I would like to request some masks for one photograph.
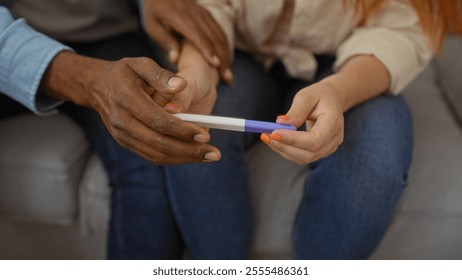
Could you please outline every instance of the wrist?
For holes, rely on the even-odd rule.
[[[70,101],[79,105],[90,107],[94,107],[94,99],[92,95],[97,87],[97,78],[104,70],[106,63],[101,60],[85,57],[69,51],[64,51],[57,55],[50,64],[42,80],[41,87],[49,95],[54,98],[62,100]]]
[[[211,66],[199,52],[190,42],[184,41],[182,45],[182,49],[178,64],[178,69],[180,72],[185,70],[192,69],[192,71],[196,71],[201,72],[205,75],[211,79],[213,85],[217,86],[220,79],[220,76],[217,69]]]
[[[342,112],[346,112],[347,110],[351,108],[350,99],[348,96],[348,90],[341,82],[335,73],[334,75],[328,77],[320,81],[312,86],[315,94],[325,95],[329,95],[338,104],[342,111]]]

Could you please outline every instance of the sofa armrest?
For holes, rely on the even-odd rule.
[[[79,184],[83,171],[91,152],[85,136],[81,129],[67,116],[60,114],[40,118],[30,113],[0,120],[0,217],[5,219],[22,220],[50,224],[64,224],[75,223],[78,212],[78,202],[77,197]]]

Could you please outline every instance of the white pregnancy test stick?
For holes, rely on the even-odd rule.
[[[276,123],[259,121],[249,120],[238,118],[204,115],[192,114],[178,113],[180,114],[175,114],[175,116],[185,121],[194,123],[201,126],[206,127],[219,129],[236,131],[245,132],[266,133],[270,133],[275,130],[280,129],[296,130],[296,127],[289,125],[285,125]]]

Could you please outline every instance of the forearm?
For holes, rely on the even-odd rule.
[[[367,55],[360,55],[352,58],[344,64],[338,72],[322,80],[320,84],[331,87],[340,101],[343,111],[344,112],[357,105],[387,91],[390,85],[390,76],[387,69],[385,67],[380,61],[373,56]]]
[[[186,41],[183,41],[181,51],[179,62],[178,64],[178,68],[180,72],[184,70],[189,68],[193,68],[197,71],[201,71],[205,75],[209,77],[212,81],[213,85],[217,85],[219,81],[219,77],[217,69],[211,66],[207,62],[198,50],[190,43]]]

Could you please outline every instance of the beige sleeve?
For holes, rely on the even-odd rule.
[[[230,0],[198,0],[198,3],[206,8],[207,10],[213,17],[220,26],[224,32],[227,38],[230,52],[232,56],[235,44],[234,25],[233,26],[234,15],[234,10],[233,5]]]
[[[379,11],[377,15],[370,19],[368,23],[364,27],[356,28],[346,41],[342,43],[337,52],[337,59],[334,65],[334,70],[338,70],[346,61],[355,56],[360,55],[372,55],[382,62],[390,74],[391,82],[389,89],[389,93],[394,94],[399,94],[426,66],[431,59],[433,54],[432,48],[423,33],[420,27],[418,17],[411,6],[403,1],[396,0],[390,2]]]

